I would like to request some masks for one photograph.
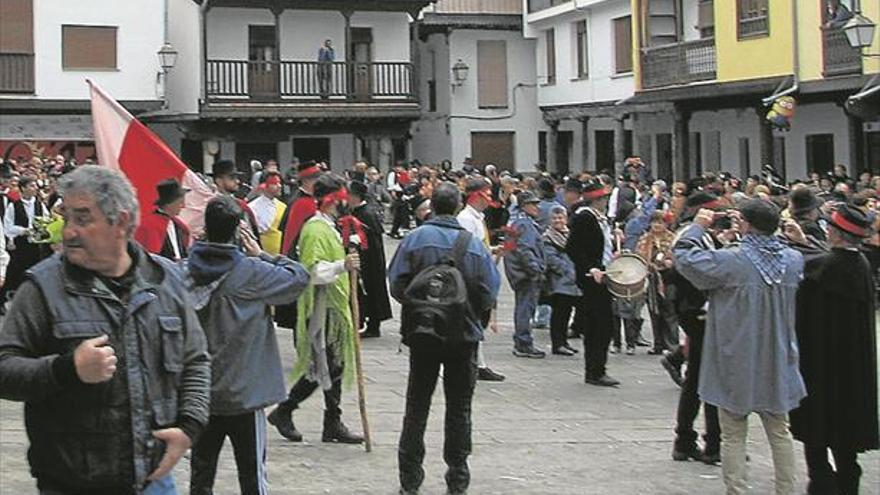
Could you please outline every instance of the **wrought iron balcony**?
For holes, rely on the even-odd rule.
[[[34,76],[34,54],[26,54],[0,53],[0,93],[16,93],[33,94],[35,89]]]
[[[208,60],[206,70],[206,94],[209,102],[244,100],[263,102],[278,101],[289,102],[323,100],[370,102],[409,101],[415,100],[413,65],[408,62],[348,62],[276,61]]]
[[[642,85],[644,89],[651,89],[669,86],[686,84],[699,81],[712,80],[716,78],[716,52],[714,38],[712,38],[645,48],[642,49]]]
[[[840,29],[834,28],[823,28],[823,58],[824,62],[823,69],[823,73],[825,77],[853,74],[860,74],[862,71],[862,65],[860,52],[856,49],[851,47],[844,32]]]

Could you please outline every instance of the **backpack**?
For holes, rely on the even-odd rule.
[[[424,268],[414,277],[405,290],[401,319],[403,344],[410,346],[435,346],[447,343],[463,342],[469,332],[467,316],[473,316],[468,299],[467,285],[460,269],[472,235],[469,231],[462,231],[458,236],[452,250],[440,262]]]

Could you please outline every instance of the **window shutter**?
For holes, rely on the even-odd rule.
[[[632,46],[631,17],[627,16],[620,18],[614,19],[615,47],[615,69],[616,73],[624,73],[632,71]]]
[[[483,108],[506,108],[508,104],[508,90],[507,71],[506,42],[502,40],[482,40],[477,42],[478,55],[477,59],[478,67],[477,71],[478,85],[478,107]]]
[[[62,26],[62,57],[64,69],[117,69],[117,28],[105,26],[67,26]]]
[[[553,28],[546,31],[546,49],[547,79],[546,84],[555,84],[556,80],[556,66],[555,43],[555,32]]]
[[[33,0],[0,0],[0,53],[33,54]]]

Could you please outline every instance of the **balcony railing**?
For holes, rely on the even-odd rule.
[[[34,54],[20,54],[0,53],[0,93],[34,93]]]
[[[281,100],[345,99],[360,101],[415,100],[412,63],[406,62],[332,62],[280,61],[207,60],[206,93],[210,100],[242,99],[246,98],[254,101]]]
[[[824,68],[823,72],[826,77],[851,74],[860,74],[862,71],[861,56],[858,50],[850,46],[844,32],[839,29],[823,29],[823,38]]]
[[[652,47],[642,49],[642,82],[643,88],[648,89],[674,85],[686,84],[698,81],[711,80],[716,79],[716,53],[714,39],[708,38],[699,40]]]

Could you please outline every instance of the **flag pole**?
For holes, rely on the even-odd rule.
[[[358,271],[354,269],[349,270],[350,288],[350,302],[354,332],[356,375],[358,394],[358,403],[361,419],[365,443],[365,449],[368,453],[372,451],[372,443],[366,406],[365,385],[362,362],[360,334],[358,330],[360,323],[360,314],[358,296]],[[350,252],[354,252],[353,247]]]

